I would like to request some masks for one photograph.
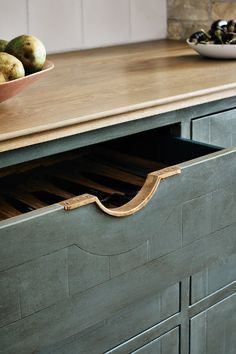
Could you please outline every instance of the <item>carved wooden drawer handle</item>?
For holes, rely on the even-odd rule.
[[[108,208],[104,206],[96,196],[88,194],[84,194],[80,196],[69,199],[58,204],[63,206],[65,210],[69,211],[91,203],[96,203],[102,211],[110,215],[118,217],[122,217],[131,215],[135,213],[144,207],[152,197],[157,189],[159,185],[161,180],[181,173],[181,169],[177,166],[173,166],[154,172],[148,174],[145,183],[141,189],[134,198],[127,203],[119,207],[115,208]]]

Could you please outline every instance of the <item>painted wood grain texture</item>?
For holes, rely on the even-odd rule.
[[[51,60],[55,63],[55,69],[46,77],[16,97],[1,104],[0,117],[0,152],[6,151],[47,141],[103,127],[137,119],[219,99],[234,96],[236,84],[232,74],[236,67],[235,61],[228,62],[226,66],[222,61],[205,60],[195,54],[183,43],[163,40],[155,42],[69,53],[50,56]],[[204,71],[204,80],[201,78]]]

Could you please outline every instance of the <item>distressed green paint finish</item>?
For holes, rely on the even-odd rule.
[[[208,117],[204,117],[199,119],[193,120],[192,125],[192,138],[195,140],[214,145],[217,145],[223,147],[231,147],[236,145],[236,110],[231,110],[229,111],[211,115]]]
[[[179,354],[179,330],[180,329],[176,328],[164,335],[152,341],[146,345],[139,349],[131,353],[135,354]]]
[[[229,200],[234,204],[235,193],[233,179],[236,163],[236,149],[222,151],[181,164],[182,170],[181,174],[162,181],[157,191],[144,209],[129,217],[117,218],[106,215],[94,205],[88,205],[69,212],[64,211],[62,207],[57,205],[5,221],[0,224],[0,265],[2,271],[10,271],[19,281],[17,290],[21,295],[21,318],[5,326],[0,331],[2,346],[6,353],[26,353],[48,347],[79,334],[111,318],[116,314],[146,298],[164,293],[160,306],[161,316],[171,316],[176,309],[171,307],[176,291],[168,290],[173,285],[213,264],[220,263],[227,257],[236,253],[236,216],[234,211],[224,218],[219,218],[218,214],[226,208]],[[201,220],[207,211],[208,216],[200,229],[196,229],[195,213]],[[118,343],[112,335],[107,343],[107,349]],[[141,321],[136,328],[136,334],[145,329]],[[172,233],[174,242],[169,246],[160,239],[170,240]],[[142,247],[148,244],[148,255]],[[216,197],[218,201],[217,207],[213,204]],[[118,265],[123,260],[127,265]],[[94,347],[99,339],[95,337]],[[156,313],[156,324],[159,317]]]
[[[183,277],[187,277],[194,273],[199,272],[206,268],[209,264],[222,262],[222,260],[236,252],[235,233],[236,235],[236,223],[222,230],[212,234],[183,248],[161,258],[148,263],[141,267],[135,269],[81,293],[77,294],[54,305],[40,311],[34,314],[0,329],[0,336],[3,349],[8,353],[27,353],[36,348],[39,349],[45,346],[52,345],[63,339],[70,337],[94,325],[111,317],[116,313],[143,299],[163,291],[170,286],[181,280]],[[91,342],[91,337],[87,339]],[[34,336],[33,333],[38,334]],[[94,344],[96,347],[96,340]]]
[[[171,318],[175,318],[176,313],[178,317],[179,306],[180,286],[179,284],[175,284],[163,291],[150,296],[148,296],[141,300],[133,303],[129,306],[123,308],[107,320],[99,322],[99,323],[79,333],[60,341],[55,345],[50,345],[41,349],[39,352],[45,354],[51,354],[52,352],[56,354],[69,353],[71,354],[84,353],[94,354],[106,352],[110,347],[121,344],[121,348],[123,347],[122,343],[138,333],[156,325],[158,322],[163,331],[162,321],[171,316]],[[131,350],[124,343],[125,352],[130,352]]]
[[[137,247],[154,236],[158,237],[158,232],[175,208],[184,204],[185,202],[217,190],[227,192],[235,193],[232,178],[236,163],[236,148],[229,151],[224,151],[181,164],[183,173],[163,180],[154,196],[142,210],[129,217],[121,218],[112,217],[102,212],[99,208],[92,204],[68,212],[64,211],[62,207],[57,205],[26,214],[0,223],[0,270],[4,270],[49,253],[75,244],[83,250],[96,255],[109,256],[126,252]],[[213,231],[236,221],[236,216],[233,211],[226,223],[220,222],[217,228],[213,225]],[[227,204],[227,199],[221,197],[218,208],[224,209]],[[210,234],[208,223],[205,230],[201,230],[202,235]],[[211,219],[214,220],[215,208],[211,207]],[[175,224],[176,218],[171,220]],[[162,233],[166,232],[162,228]]]
[[[71,295],[75,293],[81,292],[95,286],[108,280],[109,280],[110,276],[109,257],[91,254],[82,250],[75,245],[73,245],[68,248],[68,273],[69,291]]]
[[[0,275],[0,327],[4,326],[8,324],[16,321],[21,318],[20,306],[19,285],[17,281],[11,274],[11,272],[1,272]]]
[[[155,231],[154,235],[150,238],[148,242],[149,252],[149,260],[156,259],[166,254],[178,249],[182,247],[182,206],[178,206],[171,209],[164,223],[161,224]]]
[[[127,252],[116,255],[110,256],[110,269],[111,277],[113,277],[119,275],[128,271],[144,264],[147,263],[148,257],[148,241],[146,241],[146,242],[139,246]]]
[[[191,330],[192,334],[191,339],[191,354],[223,354],[221,353],[233,354],[235,353],[236,343],[235,329],[236,325],[236,294],[234,294],[224,300],[216,305],[210,308],[204,312],[198,315],[191,320]]]
[[[10,272],[15,278],[19,285],[22,318],[52,305],[66,298],[69,294],[67,272],[67,250],[64,249],[39,258],[33,261],[28,262],[18,267],[12,268]]]
[[[234,331],[235,321],[235,296],[227,297],[227,289],[235,293],[232,286],[236,279],[235,268],[236,242],[236,147],[180,164],[182,174],[163,180],[154,196],[144,208],[130,217],[117,218],[106,215],[96,205],[88,205],[66,213],[59,204],[7,220],[0,223],[0,353],[7,354],[48,353],[90,353],[157,353],[160,349],[162,354],[188,354],[188,325],[190,320],[190,354],[216,354],[218,349],[212,341],[215,335],[220,336],[219,322],[226,329],[222,341],[229,354],[235,347]],[[226,107],[235,107],[235,98],[210,104],[194,107],[147,119],[107,128],[73,137],[21,150],[22,156],[18,159],[20,151],[0,155],[0,167],[18,162],[56,153],[172,123],[182,123],[182,135],[189,136],[190,119],[217,112]]]
[[[38,258],[38,257],[43,256],[64,248],[67,246],[67,234],[66,230],[61,224],[60,216],[61,206],[54,205],[40,210],[34,211],[28,214],[5,221],[0,223],[0,271],[13,267]]]
[[[228,285],[236,281],[236,254],[233,255],[222,261],[222,263],[217,266],[214,265],[199,273],[193,274],[191,281],[191,302],[192,304],[215,292]]]

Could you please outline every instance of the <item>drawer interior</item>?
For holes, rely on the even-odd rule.
[[[46,158],[18,165],[0,170],[0,221],[15,216],[46,206],[87,193],[97,196],[104,205],[109,208],[119,207],[134,198],[143,185],[148,173],[217,151],[219,148],[182,139],[176,135],[176,127],[169,126],[117,139]]]

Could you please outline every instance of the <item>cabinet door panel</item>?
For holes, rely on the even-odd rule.
[[[236,326],[236,294],[231,296],[212,307],[196,316],[191,319],[191,323],[190,354],[235,354],[236,342],[235,330]]]
[[[201,272],[192,275],[191,280],[191,302],[192,304],[215,292],[228,285],[235,281],[236,281],[236,253],[226,259],[220,264],[216,266],[212,266]]]
[[[210,116],[197,119],[192,121],[192,136],[193,140],[196,140],[205,143],[207,143],[223,147],[230,147],[236,145],[236,110],[233,110],[225,112],[216,114]]]
[[[137,350],[132,353],[135,354],[179,354],[179,328],[176,328],[162,336],[156,339],[144,346]]]

